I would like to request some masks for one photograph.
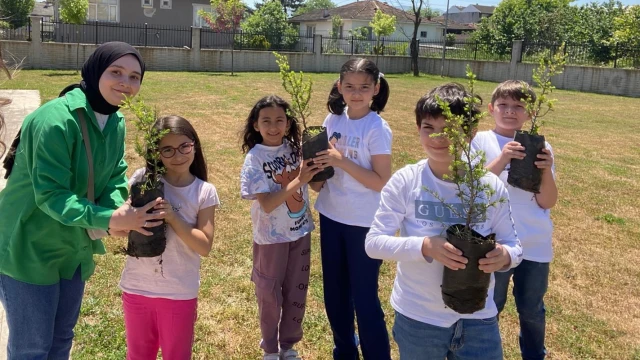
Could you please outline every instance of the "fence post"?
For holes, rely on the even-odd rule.
[[[517,64],[521,61],[523,45],[523,40],[514,40],[512,43],[512,51],[509,72],[509,78],[516,79],[517,68]]]
[[[477,60],[478,43],[478,42],[477,40],[475,43],[474,57],[474,61]]]
[[[313,56],[314,62],[313,61],[314,67],[314,71],[320,71],[322,70],[319,70],[324,68],[322,59],[324,55],[323,52],[323,36],[319,34],[314,34],[313,38],[314,40]]]
[[[191,27],[191,45],[189,51],[190,51],[191,69],[193,71],[201,71],[201,60],[202,38],[202,28],[197,28]]]
[[[144,25],[144,47],[147,47],[147,35],[148,25],[146,22]]]
[[[98,21],[96,21],[95,24],[95,45],[98,45]]]
[[[42,22],[43,16],[30,16],[32,26],[31,30],[33,34],[32,39],[30,43],[29,56],[27,57],[30,67],[36,69],[41,68],[41,64],[43,56],[42,42],[43,42]]]
[[[351,36],[351,55],[353,55],[354,51],[354,38],[355,37]]]
[[[617,68],[618,52],[618,42],[616,42],[614,50],[614,68]]]

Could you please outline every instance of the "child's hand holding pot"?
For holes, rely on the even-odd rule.
[[[444,237],[438,236],[433,237],[426,237],[424,238],[421,250],[424,257],[430,257],[441,263],[449,269],[454,270],[465,269],[468,259],[462,256],[462,252],[447,241]]]
[[[486,257],[479,260],[479,269],[486,273],[491,273],[502,269],[509,266],[511,262],[511,257],[507,249],[500,244],[496,244],[496,248],[493,250],[487,253]]]
[[[343,155],[332,145],[334,144],[329,143],[328,149],[317,153],[315,158],[313,158],[314,163],[316,163],[320,165],[322,169],[329,167],[336,167],[340,168],[344,159]]]
[[[173,207],[170,202],[165,199],[163,199],[153,208],[158,211],[158,213],[163,215],[164,220],[170,225],[174,223],[177,217],[177,215],[173,208]]]

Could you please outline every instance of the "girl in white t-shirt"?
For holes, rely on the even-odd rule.
[[[166,116],[157,120],[154,126],[159,130],[169,130],[159,143],[162,165],[166,170],[162,177],[164,185],[164,200],[154,208],[163,215],[167,225],[166,236],[167,242],[165,251],[161,256],[150,258],[128,257],[119,285],[123,292],[123,303],[128,360],[155,359],[160,347],[164,360],[186,360],[191,359],[199,283],[200,256],[208,256],[213,243],[215,210],[219,202],[215,187],[207,181],[207,167],[200,141],[192,125],[180,116]],[[130,185],[139,182],[144,178],[145,169],[139,169],[131,176]]]
[[[254,106],[247,119],[243,135],[243,151],[247,153],[241,174],[241,195],[243,199],[253,200],[251,207],[251,215],[253,226],[253,267],[251,279],[255,284],[255,293],[257,298],[262,338],[260,345],[264,352],[263,360],[300,360],[299,355],[293,346],[303,338],[302,321],[305,311],[310,265],[310,235],[314,227],[313,220],[309,207],[307,184],[315,174],[320,172],[318,165],[309,166],[302,161],[300,147],[301,137],[297,119],[292,116],[289,104],[278,96],[270,95],[259,100]]]
[[[365,253],[364,243],[380,201],[380,192],[391,175],[391,158],[392,132],[386,121],[378,115],[386,105],[389,95],[389,85],[373,61],[358,58],[347,61],[341,68],[340,77],[333,85],[327,106],[330,112],[323,123],[330,137],[328,151],[319,152],[313,161],[322,168],[333,166],[336,174],[324,183],[310,183],[311,187],[319,193],[315,208],[320,212],[321,246],[325,307],[334,338],[333,359],[359,359],[354,326],[354,310],[357,317],[362,355],[365,359],[390,359],[390,343],[378,294],[379,269],[383,261],[371,258]]]

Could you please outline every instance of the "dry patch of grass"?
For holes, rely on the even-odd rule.
[[[640,359],[640,271],[636,262],[640,256],[639,167],[640,146],[637,135],[640,131],[640,122],[634,120],[634,115],[640,113],[640,102],[636,99],[573,92],[557,91],[558,110],[551,114],[543,131],[555,151],[560,199],[553,211],[555,253],[547,299],[548,328],[547,345],[552,359]],[[271,93],[284,94],[276,73],[242,73],[232,77],[225,74],[152,72],[146,75],[141,95],[164,114],[178,114],[192,121],[204,143],[211,181],[218,189],[222,204],[217,216],[215,244],[211,256],[203,260],[194,359],[257,359],[260,354],[258,343],[260,339],[253,288],[249,279],[251,266],[251,226],[248,202],[239,198],[239,173],[243,160],[237,136],[253,103],[262,96]],[[73,355],[74,359],[124,359],[125,350],[120,295],[117,285],[124,260],[120,254],[96,257],[98,270],[88,283]],[[392,89],[389,104],[383,115],[394,131],[393,170],[424,158],[418,139],[413,111],[417,99],[431,88],[450,80],[431,76],[386,75]],[[305,322],[305,337],[299,348],[305,359],[329,359],[332,347],[331,335],[323,307],[318,230],[313,235],[311,277]],[[63,87],[80,77],[72,72],[23,71],[17,80],[3,84],[3,88],[39,89],[45,101],[55,97]],[[326,115],[325,101],[336,74],[310,74],[314,81],[312,124],[320,124]],[[517,359],[519,354],[517,343],[518,326],[516,313],[511,298],[501,321],[506,359]],[[393,321],[393,313],[388,301],[395,274],[395,263],[386,262],[382,269],[380,294],[390,328]],[[495,83],[479,82],[479,92],[485,100],[489,99]],[[107,246],[112,253],[124,244],[123,240],[107,239]],[[132,170],[141,164],[129,146],[128,157]],[[481,123],[481,129],[491,129],[491,118]],[[397,347],[393,344],[394,355],[397,359]]]

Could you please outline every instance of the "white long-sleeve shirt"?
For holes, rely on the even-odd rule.
[[[493,300],[494,278],[492,274],[485,308],[472,314],[459,314],[444,305],[441,293],[441,288],[444,265],[422,255],[422,245],[425,237],[436,236],[446,236],[445,230],[449,225],[463,223],[464,219],[458,217],[429,192],[424,189],[429,188],[448,204],[457,209],[461,209],[461,202],[456,196],[457,189],[455,184],[438,179],[432,172],[427,161],[422,161],[417,164],[407,166],[396,172],[382,190],[380,205],[366,239],[365,247],[368,255],[373,258],[398,261],[397,271],[391,298],[391,303],[394,309],[409,318],[436,326],[449,327],[461,318],[482,319],[497,315],[497,310]],[[522,249],[515,231],[508,201],[508,192],[498,177],[490,173],[481,180],[496,190],[489,202],[502,198],[507,200],[488,209],[485,220],[475,224],[473,229],[484,236],[495,232],[497,242],[507,249],[511,257],[510,267],[516,267],[522,260]],[[396,231],[400,229],[400,236],[396,236]]]

